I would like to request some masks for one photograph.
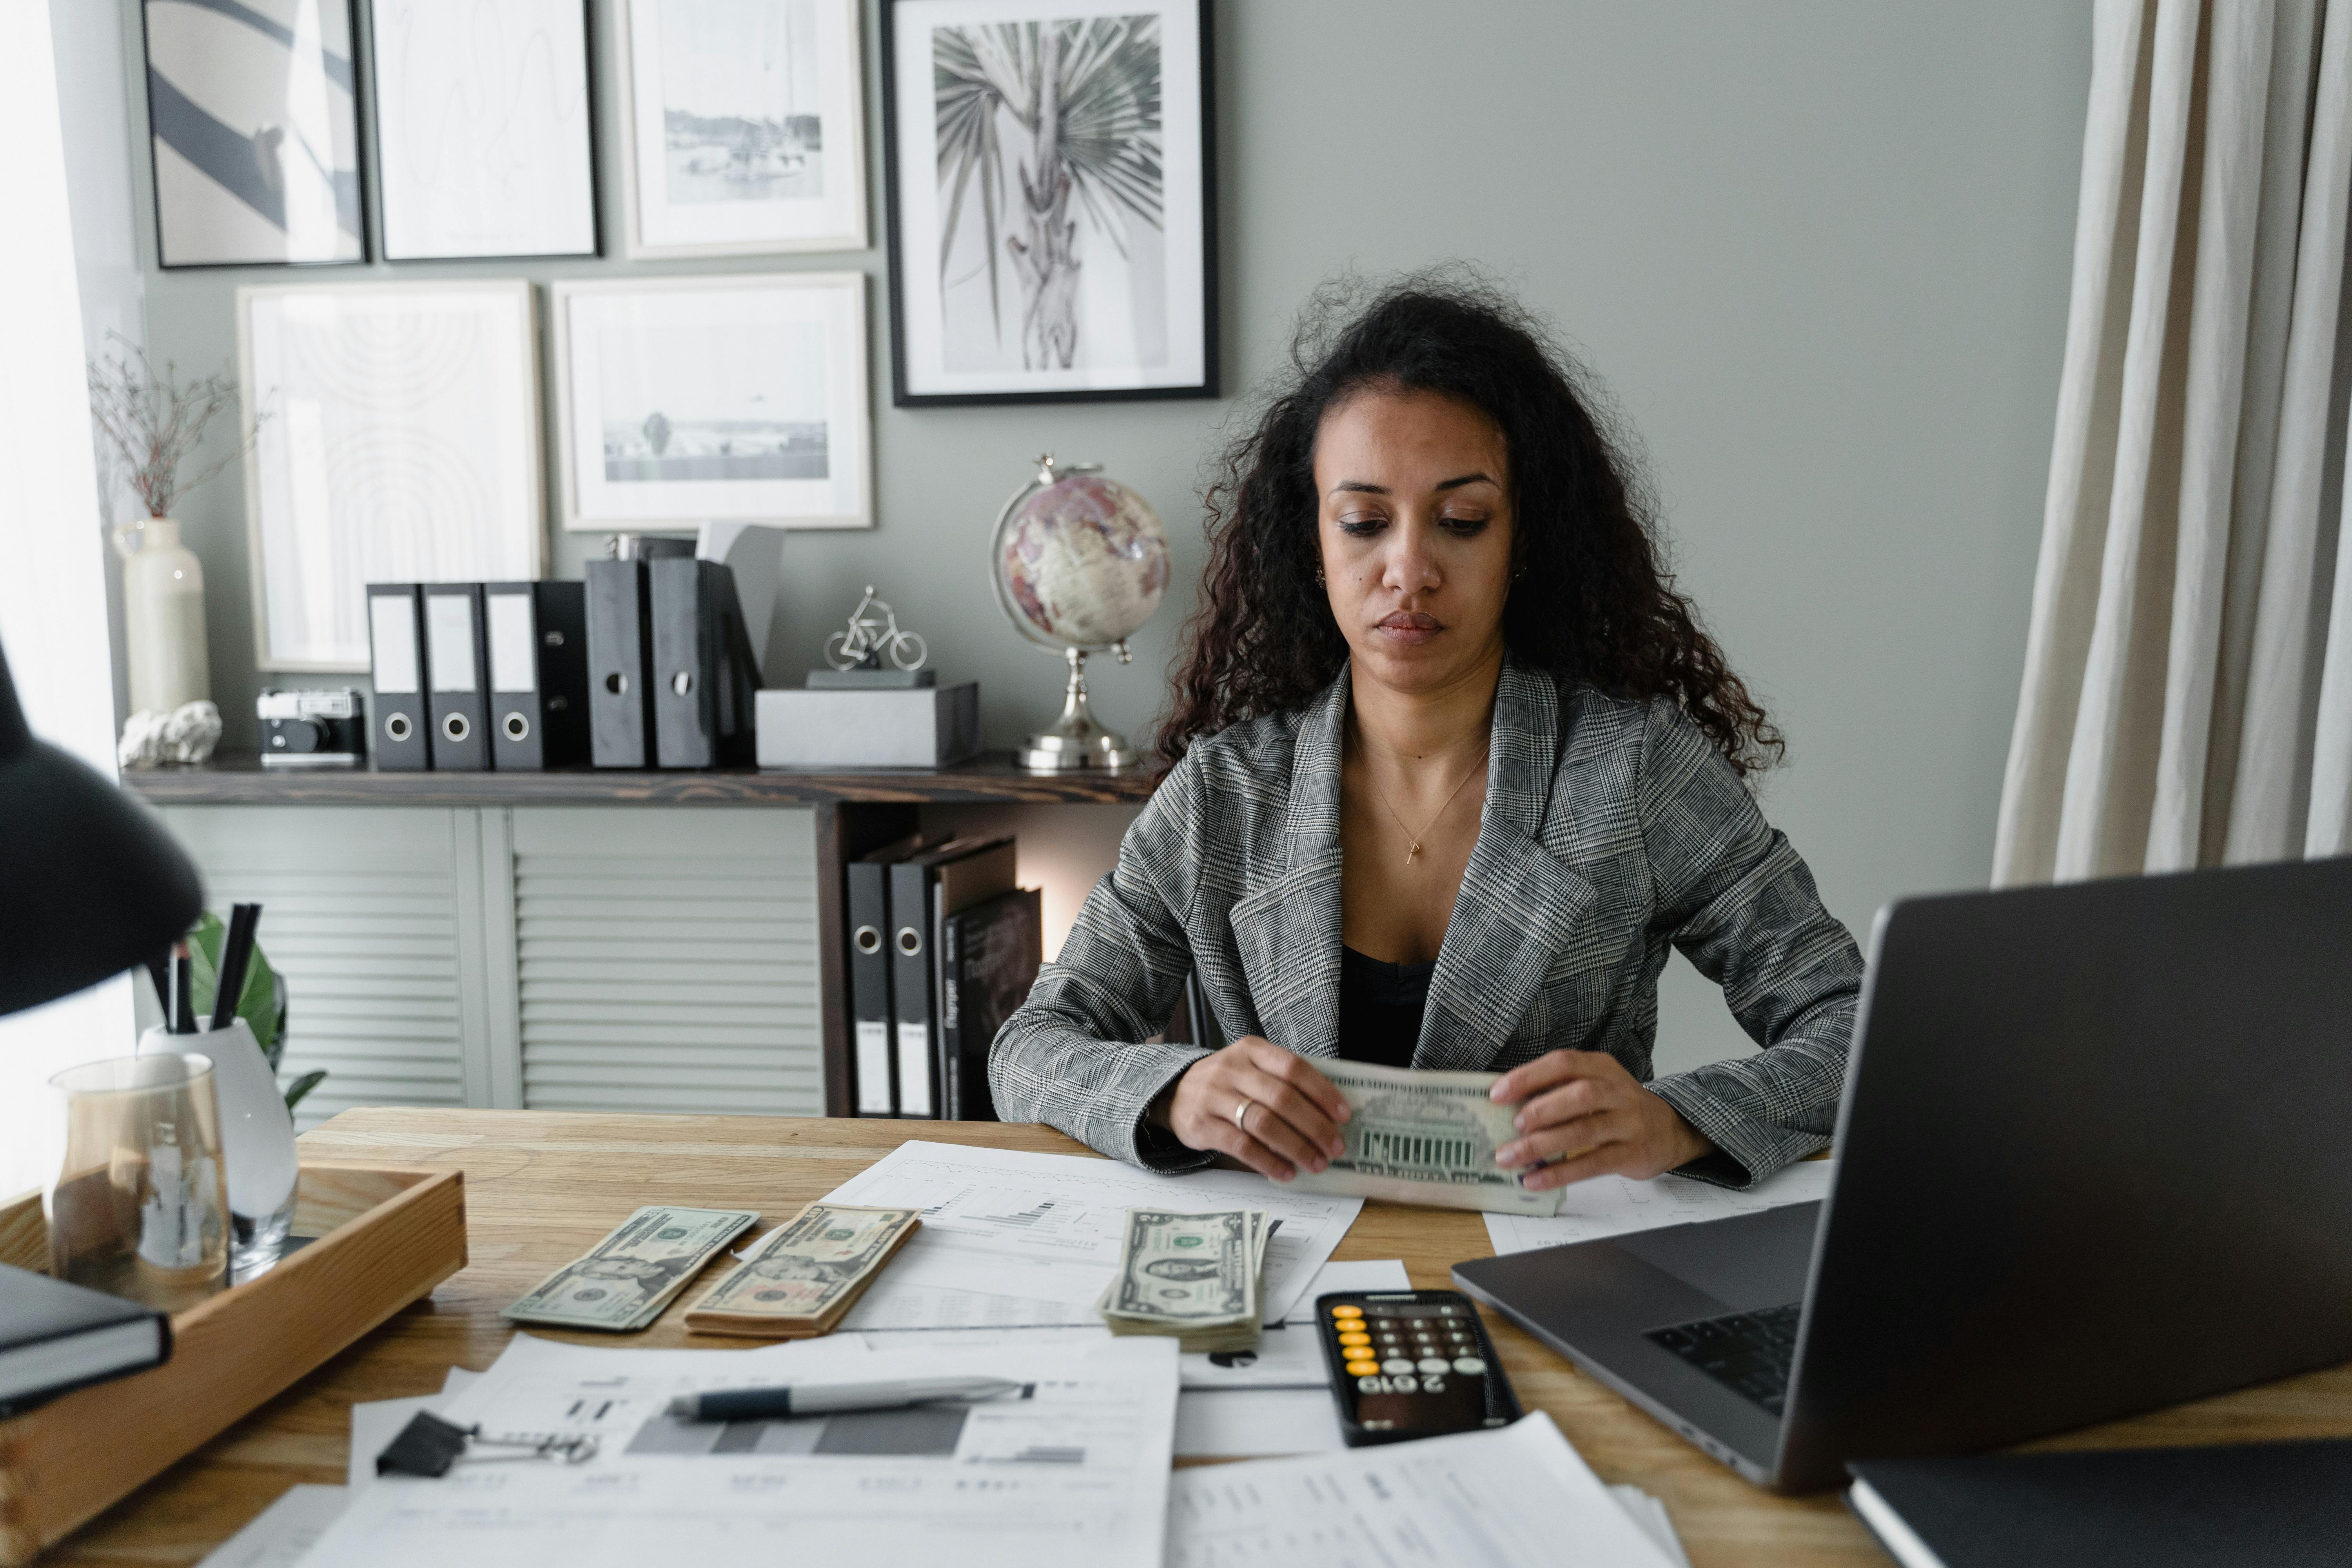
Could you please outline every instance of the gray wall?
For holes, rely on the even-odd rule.
[[[1496,270],[1557,321],[1644,440],[1685,584],[1792,739],[1790,764],[1764,785],[1768,808],[1811,861],[1833,909],[1862,934],[1876,905],[1902,890],[1982,883],[2020,667],[2063,336],[2089,47],[2089,7],[2042,0],[1822,0],[1734,5],[1555,0],[1219,0],[1216,10],[1223,357],[1235,393],[1279,361],[1290,317],[1314,284],[1342,267],[1376,272],[1468,257]],[[868,580],[879,584],[949,676],[979,678],[996,743],[1051,715],[1056,669],[1001,624],[982,576],[986,528],[1037,450],[1098,459],[1157,503],[1175,534],[1180,584],[1202,564],[1196,491],[1231,401],[911,411],[888,408],[881,253],[705,264],[548,263],[348,268],[315,276],[599,276],[860,265],[874,276],[878,528],[859,535],[796,534],[788,548],[782,672],[796,671]],[[253,743],[242,497],[233,475],[184,509],[209,581],[213,668],[233,747]],[[232,289],[269,271],[149,271],[148,342],[185,367],[218,364],[233,353]],[[1094,684],[1105,716],[1139,730],[1154,711],[1184,603],[1171,600],[1125,669],[1103,668]],[[1664,1059],[1717,1055],[1738,1037],[1686,974],[1668,987]],[[153,256],[141,91],[131,92],[142,254]],[[616,149],[612,27],[602,27],[603,149]],[[880,146],[873,5],[866,6],[869,146]],[[602,166],[608,249],[619,250],[619,168]],[[556,538],[555,572],[574,576],[595,535]]]

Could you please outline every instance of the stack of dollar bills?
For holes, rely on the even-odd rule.
[[[508,1319],[572,1329],[631,1331],[649,1327],[717,1251],[759,1221],[754,1211],[716,1211],[665,1205],[642,1206],[586,1255],[562,1267],[503,1311]]]
[[[769,1339],[799,1339],[829,1334],[892,1257],[919,1227],[919,1210],[848,1206],[814,1202],[765,1236],[743,1255],[741,1263],[704,1294],[684,1316],[688,1331]]]
[[[1263,1258],[1274,1226],[1262,1210],[1232,1210],[1196,1214],[1133,1208],[1128,1211],[1118,1266],[1097,1306],[1114,1335],[1160,1335],[1177,1338],[1183,1352],[1229,1351],[1255,1347],[1260,1337],[1264,1296]]]

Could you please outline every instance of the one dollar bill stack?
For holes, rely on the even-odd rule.
[[[628,1331],[648,1327],[715,1253],[758,1221],[758,1213],[650,1205],[639,1209],[585,1256],[561,1268],[503,1311],[508,1319],[575,1329]]]
[[[919,1210],[847,1206],[815,1202],[756,1242],[736,1268],[715,1284],[684,1316],[688,1331],[770,1339],[799,1339],[829,1334],[889,1259],[919,1227]]]
[[[1114,1335],[1154,1334],[1178,1338],[1183,1352],[1228,1351],[1254,1347],[1260,1336],[1264,1293],[1263,1259],[1272,1227],[1264,1211],[1234,1210],[1193,1214],[1139,1209],[1128,1211],[1118,1266],[1097,1306]]]
[[[1408,1204],[1543,1215],[1555,1214],[1562,1198],[1559,1189],[1529,1193],[1513,1173],[1495,1163],[1496,1151],[1517,1137],[1516,1108],[1492,1102],[1487,1092],[1499,1074],[1462,1071],[1415,1071],[1339,1059],[1318,1059],[1313,1064],[1347,1098],[1352,1116],[1341,1128],[1346,1148],[1322,1173],[1299,1171],[1292,1187],[1297,1191],[1365,1196]]]

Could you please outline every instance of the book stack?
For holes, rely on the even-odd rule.
[[[855,1106],[859,1116],[995,1121],[988,1086],[986,1058],[1000,1026],[1025,999],[1043,960],[1040,892],[1014,886],[1015,844],[1011,837],[975,836],[948,839],[915,835],[876,851],[847,867],[846,921],[849,931]]]

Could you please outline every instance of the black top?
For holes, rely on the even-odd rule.
[[[1402,1068],[1410,1067],[1421,1032],[1427,994],[1436,963],[1396,964],[1372,959],[1343,944],[1338,1055],[1346,1059]]]

